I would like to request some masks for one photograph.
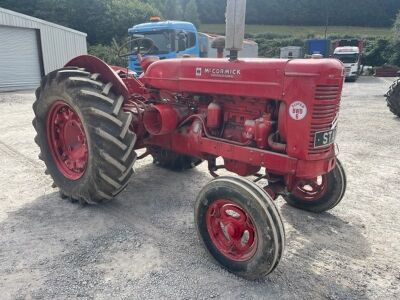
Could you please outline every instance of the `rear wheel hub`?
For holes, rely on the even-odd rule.
[[[86,136],[83,125],[78,115],[70,105],[63,101],[59,100],[54,103],[49,110],[47,117],[47,136],[49,148],[58,169],[65,177],[71,180],[77,180],[83,175],[86,169],[88,158],[88,149]]]

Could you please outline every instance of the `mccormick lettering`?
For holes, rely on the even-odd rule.
[[[228,69],[210,68],[205,68],[205,72],[206,74],[223,75],[233,76],[237,76],[241,74],[239,69]]]

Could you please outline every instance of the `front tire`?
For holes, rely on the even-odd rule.
[[[254,183],[243,178],[231,177],[218,177],[206,185],[199,193],[195,208],[195,220],[199,236],[208,252],[217,262],[229,271],[247,279],[254,280],[271,273],[277,266],[283,254],[285,241],[284,227],[278,211],[269,195]]]
[[[61,195],[75,201],[90,203],[96,203],[112,199],[126,187],[133,172],[132,168],[136,158],[136,154],[133,150],[136,140],[136,136],[129,128],[133,116],[122,111],[123,97],[112,92],[112,84],[99,81],[99,74],[91,74],[80,68],[70,67],[54,71],[43,78],[41,85],[36,92],[37,99],[33,105],[35,116],[33,124],[37,133],[35,140],[41,151],[39,158],[43,160],[47,168],[46,173],[51,175],[54,181],[54,185],[59,187]]]
[[[316,213],[324,212],[333,208],[338,205],[343,198],[346,190],[347,180],[345,172],[341,162],[337,159],[335,168],[329,173],[312,180],[307,180],[297,179],[291,192],[283,197],[289,205],[304,210]]]

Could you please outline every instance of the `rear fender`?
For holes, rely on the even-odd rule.
[[[113,69],[106,63],[100,59],[94,56],[88,55],[82,55],[74,58],[67,63],[65,67],[71,66],[83,68],[92,73],[97,73],[101,74],[101,77],[104,82],[111,82],[113,86],[112,85],[112,90],[116,93],[122,95],[125,99],[129,98],[130,94],[144,90],[143,89],[143,84],[135,79],[130,79],[130,88],[128,89],[126,85],[123,81]]]

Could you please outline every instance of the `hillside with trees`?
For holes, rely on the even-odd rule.
[[[199,23],[224,23],[224,16],[226,4],[226,0],[17,0],[0,0],[0,7],[9,9],[63,25],[88,33],[88,43],[102,43],[109,42],[114,38],[118,38],[124,35],[129,27],[147,20],[153,15],[159,15],[166,19],[187,20],[199,25]],[[399,0],[307,0],[247,0],[247,14],[246,19],[248,24],[291,25],[314,25],[319,26],[327,24],[345,26],[391,27],[400,8]]]
[[[134,25],[149,20],[150,16],[158,15],[164,19],[177,20],[187,20],[198,26],[202,23],[207,24],[213,23],[218,24],[224,23],[226,0],[17,0],[0,0],[0,7],[9,9],[88,33],[89,52],[97,55],[111,63],[120,63],[115,53],[122,41],[127,35],[127,30]],[[274,0],[247,0],[247,10],[246,23],[251,24],[287,25],[338,26],[392,27],[400,8],[400,0]],[[366,63],[373,65],[380,65],[385,63],[400,64],[400,19],[394,25],[395,31],[394,38],[362,36],[366,41]],[[286,34],[272,34],[267,32],[247,36],[259,42],[260,48],[260,56],[272,57],[278,55],[279,47],[289,45],[303,45],[305,40]],[[354,37],[352,32],[341,36],[328,36],[329,38]],[[310,38],[318,36],[306,36]]]
[[[330,25],[347,26],[389,27],[392,25],[400,6],[399,0],[326,0],[247,0],[247,13],[246,20],[248,24],[290,25],[324,25],[328,19]],[[223,23],[224,17],[225,5],[226,1],[202,0],[197,0],[199,10],[200,18],[203,23]]]

